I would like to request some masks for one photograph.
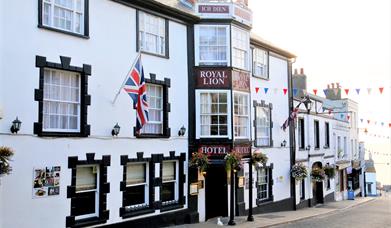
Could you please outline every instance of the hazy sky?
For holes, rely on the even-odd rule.
[[[307,89],[311,91],[314,87],[319,90],[318,95],[323,95],[322,89],[332,82],[339,82],[343,88],[350,88],[349,97],[359,103],[359,118],[364,118],[364,124],[359,123],[359,127],[367,127],[366,120],[370,119],[372,124],[378,120],[378,125],[369,127],[370,132],[390,136],[391,130],[388,126],[391,121],[391,31],[391,0],[249,0],[250,7],[253,11],[254,26],[253,31],[270,42],[295,54],[297,58],[294,68],[303,68],[307,76]],[[387,145],[376,150],[383,148],[383,152],[390,153],[390,139],[382,139],[380,143],[378,138],[362,137],[366,142],[367,148],[371,148],[373,144],[382,144]],[[378,87],[385,87],[383,95],[379,93]],[[360,95],[356,95],[355,88],[361,88]],[[371,95],[368,95],[367,88],[372,88]],[[380,122],[384,122],[386,127],[380,127]],[[385,157],[391,160],[391,156]]]

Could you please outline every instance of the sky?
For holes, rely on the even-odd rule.
[[[307,78],[307,90],[318,89],[323,96],[322,90],[327,87],[327,84],[339,82],[343,89],[348,88],[350,92],[347,97],[359,103],[359,119],[364,119],[363,123],[359,122],[359,128],[367,128],[371,134],[390,136],[391,130],[388,126],[391,120],[391,0],[249,0],[249,5],[253,12],[253,32],[276,45],[295,54],[297,58],[292,68],[303,68]],[[391,153],[390,139],[372,137],[361,133],[361,140],[365,141],[366,148],[372,151],[375,162],[387,159],[390,164],[378,164],[379,169],[389,174],[380,178],[385,183],[391,184]],[[355,88],[361,88],[359,96],[355,93]],[[379,87],[385,87],[382,95],[379,91]],[[366,124],[368,119],[372,121],[370,125]],[[372,88],[369,95],[367,88]],[[384,121],[384,127],[379,126]],[[379,123],[374,125],[375,120]]]

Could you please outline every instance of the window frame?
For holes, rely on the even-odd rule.
[[[164,87],[161,85],[154,84],[150,83],[146,83],[147,91],[147,99],[149,107],[148,106],[148,111],[154,110],[158,112],[159,112],[160,120],[161,121],[153,121],[152,122],[150,112],[149,115],[149,119],[147,124],[141,128],[140,133],[141,134],[155,134],[160,135],[158,134],[163,134],[164,111],[163,108],[164,108],[164,104],[163,100],[164,96]],[[159,92],[158,96],[154,96],[154,98],[159,98],[160,100],[160,108],[155,107],[151,107],[150,96],[148,95],[148,91],[149,87],[153,87],[158,88]],[[160,126],[160,128],[159,133],[155,133],[147,132],[143,131],[146,130],[143,128],[150,124],[152,124]]]
[[[329,122],[325,122],[325,143],[324,148],[327,149],[325,148],[330,148],[330,126]]]
[[[165,78],[162,80],[158,80],[156,79],[156,75],[151,73],[150,75],[150,79],[146,78],[145,79],[145,83],[147,84],[151,84],[159,86],[162,86],[162,93],[163,97],[162,102],[163,113],[162,120],[163,123],[162,128],[162,133],[160,134],[146,133],[142,133],[140,130],[140,134],[137,134],[137,132],[136,125],[133,129],[134,135],[138,138],[170,138],[171,136],[171,130],[169,127],[169,113],[171,110],[171,105],[169,102],[169,89],[171,86],[171,82],[170,78]],[[133,109],[136,109],[135,105]]]
[[[38,0],[38,28],[40,28],[52,31],[70,35],[82,38],[89,39],[89,0],[81,0],[84,1],[84,5],[82,2],[82,10],[84,11],[82,17],[83,17],[82,28],[82,32],[80,33],[75,32],[74,29],[71,31],[60,28],[55,27],[52,25],[45,25],[43,16],[44,10],[44,1],[46,0]],[[54,16],[53,15],[51,19],[52,21]],[[73,14],[75,14],[73,10]],[[75,22],[72,23],[75,24]],[[53,12],[54,8],[52,11]]]
[[[231,100],[232,92],[231,90],[211,90],[199,89],[201,90],[196,90],[196,105],[197,103],[196,112],[196,139],[205,138],[225,138],[232,139],[232,132],[231,128],[232,124],[231,120],[232,116],[231,110],[232,104]],[[227,135],[201,135],[201,94],[203,93],[225,93],[227,97]]]
[[[232,68],[233,67],[247,71],[251,70],[250,69],[250,55],[251,51],[250,46],[250,33],[247,31],[237,26],[231,26],[231,55],[232,61],[231,59],[232,64]],[[234,46],[235,42],[234,40],[235,36],[234,36],[236,32],[241,32],[245,34],[246,36],[246,43],[245,41],[246,48],[244,58],[245,58],[244,62],[244,66],[240,66],[235,64],[234,58],[236,57],[234,53],[236,52],[233,50],[237,49],[241,51],[245,51],[244,50]]]
[[[269,51],[255,46],[250,50],[252,51],[252,55],[251,62],[252,69],[251,69],[253,77],[260,78],[260,79],[269,80],[270,78],[269,59],[270,54]],[[256,59],[257,51],[261,51],[266,53],[266,64],[262,64],[266,66],[266,70],[265,75],[260,75],[255,72],[255,68],[257,64],[255,63],[257,62]]]
[[[169,20],[159,15],[157,15],[152,13],[137,9],[136,12],[136,50],[149,55],[166,58],[168,59],[169,57]],[[140,12],[153,17],[160,18],[164,20],[165,25],[164,30],[165,28],[164,47],[164,54],[161,54],[150,51],[148,51],[141,49],[140,39]]]
[[[39,89],[35,89],[34,100],[38,102],[38,122],[34,122],[34,134],[39,136],[58,137],[88,137],[90,134],[90,125],[87,124],[88,111],[88,107],[91,103],[91,97],[88,93],[88,78],[91,74],[91,65],[84,64],[80,67],[70,65],[71,59],[70,57],[60,56],[61,63],[48,62],[45,57],[40,56],[36,56],[36,67],[39,68]],[[45,69],[51,69],[61,71],[65,71],[80,74],[80,90],[79,92],[80,96],[79,117],[80,118],[78,127],[80,131],[72,131],[62,130],[60,131],[55,129],[49,130],[44,129],[43,125],[44,85]]]
[[[264,203],[273,201],[274,200],[273,191],[273,183],[274,185],[273,176],[273,170],[274,166],[272,162],[269,166],[267,166],[257,167],[256,170],[257,177],[256,178],[256,201],[258,206],[259,206]],[[261,198],[263,199],[258,198],[259,193],[259,189],[258,178],[259,170],[262,169],[266,169],[267,171],[267,196],[269,197],[265,198]]]
[[[305,150],[305,123],[304,118],[300,118],[299,116],[297,123],[298,123],[298,144],[299,150]]]
[[[320,133],[319,124],[319,120],[314,120],[314,149],[316,149],[316,150],[320,149]]]
[[[217,65],[223,67],[227,67],[231,66],[231,26],[228,24],[199,24],[194,26],[194,31],[195,51],[194,50],[195,58],[195,66],[215,66]],[[200,28],[202,27],[215,27],[220,28],[222,27],[226,29],[226,45],[225,43],[226,49],[226,59],[221,61],[215,60],[200,61]]]
[[[96,188],[93,190],[86,190],[78,191],[77,188],[77,184],[76,187],[76,195],[80,194],[78,193],[95,192],[95,213],[81,215],[75,216],[75,219],[78,220],[91,218],[96,217],[99,215],[99,195],[100,177],[100,169],[99,165],[77,165],[76,168],[76,176],[77,174],[77,169],[80,167],[93,167],[93,170],[95,166],[96,177],[95,175],[96,181]],[[76,182],[77,180],[77,175],[76,177]]]
[[[178,170],[178,160],[165,160],[161,163],[162,167],[161,172],[162,180],[162,184],[160,194],[160,198],[162,203],[162,207],[168,206],[173,204],[177,204],[177,203],[179,199],[179,186],[178,179],[179,175]],[[162,192],[163,185],[166,183],[174,183],[174,199],[172,200],[171,201],[175,201],[175,203],[170,202],[170,201],[163,201],[162,196]],[[174,163],[174,180],[170,180],[166,181],[163,179],[164,175],[164,171],[163,173],[164,167],[164,163]]]
[[[272,113],[273,107],[272,103],[266,104],[264,100],[261,100],[261,103],[259,103],[255,100],[253,101],[254,113],[254,127],[255,135],[254,133],[255,138],[254,142],[254,146],[260,148],[268,148],[273,147],[274,142],[273,141],[273,133],[272,135],[273,130],[273,126]],[[257,117],[258,113],[257,110],[258,108],[267,109],[268,109],[269,115],[269,144],[267,145],[258,145],[257,140],[258,140],[258,136],[257,127],[258,129],[257,122]]]
[[[250,111],[251,113],[250,104],[250,94],[245,92],[233,91],[233,104],[232,102],[233,110],[233,133],[234,139],[250,139],[251,136],[250,135],[251,128],[250,121]],[[235,96],[246,96],[247,110],[247,115],[239,115],[235,114],[235,105],[236,107],[235,100]],[[239,126],[243,126],[241,125],[237,125],[235,122],[235,118],[236,116],[243,117],[247,117],[247,121],[246,125],[247,129],[246,134],[245,136],[236,136],[236,127]]]
[[[71,169],[71,185],[67,186],[67,198],[70,198],[70,215],[66,217],[66,227],[81,226],[90,226],[98,224],[102,224],[106,223],[109,218],[110,213],[107,209],[106,198],[107,200],[107,195],[110,191],[110,183],[107,182],[107,169],[111,163],[111,155],[103,155],[101,159],[95,159],[95,153],[86,153],[86,160],[79,160],[78,156],[68,157],[68,168]],[[99,172],[96,183],[97,183],[98,195],[97,203],[95,204],[97,208],[95,216],[76,216],[76,208],[75,206],[77,198],[76,183],[76,174],[78,166],[96,166]]]

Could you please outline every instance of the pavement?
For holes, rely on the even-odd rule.
[[[313,207],[309,208],[305,208],[294,211],[289,211],[277,212],[261,214],[254,214],[254,222],[247,222],[247,216],[235,216],[236,227],[245,228],[251,228],[258,227],[256,228],[276,226],[286,224],[303,220],[315,217],[329,214],[336,213],[364,204],[377,199],[378,198],[364,197],[358,197],[353,200],[347,200],[335,202],[331,202]],[[177,226],[175,227],[179,228],[205,228],[222,227],[217,225],[217,218],[214,218],[202,223],[192,224],[188,224]],[[223,221],[224,226],[228,226],[227,224],[229,219],[226,217],[221,219],[222,223]]]

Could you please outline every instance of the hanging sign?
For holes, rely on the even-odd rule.
[[[250,74],[247,72],[237,71],[233,71],[232,74],[232,88],[235,90],[246,92],[250,92]]]
[[[198,6],[198,13],[218,14],[228,14],[230,13],[230,9],[229,5],[213,5],[201,4],[199,5]]]
[[[198,68],[195,73],[196,77],[196,87],[199,88],[230,88],[231,83],[231,72],[229,69],[223,68]]]
[[[239,145],[234,145],[233,151],[234,150],[236,152],[241,154],[243,158],[244,157],[248,157],[250,155],[251,149],[251,144],[237,144]]]

